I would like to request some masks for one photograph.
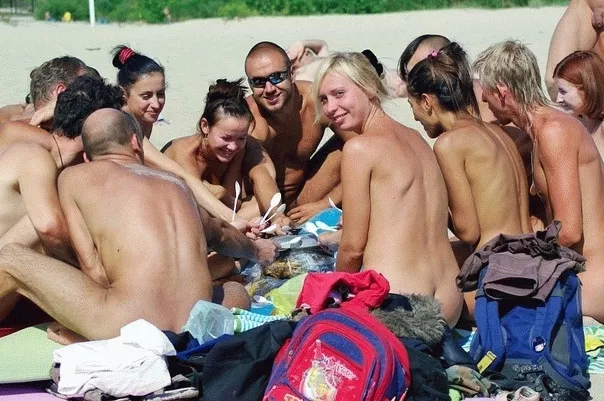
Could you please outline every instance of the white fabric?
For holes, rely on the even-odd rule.
[[[147,321],[140,319],[125,326],[121,329],[119,337],[107,340],[86,342],[73,344],[54,351],[54,361],[60,364],[60,379],[58,385],[59,393],[72,396],[83,395],[87,390],[98,389],[115,397],[132,396],[142,396],[158,390],[170,385],[171,379],[164,356],[177,354],[174,347],[164,333]]]

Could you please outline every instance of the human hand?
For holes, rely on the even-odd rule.
[[[276,259],[278,255],[278,248],[276,244],[272,241],[268,239],[264,239],[260,238],[253,241],[255,249],[255,258],[254,262],[256,262],[263,266],[267,266],[273,263]]]
[[[276,215],[272,220],[273,224],[277,224],[277,229],[275,230],[275,234],[278,235],[286,235],[289,228],[291,228],[291,223],[292,225],[291,219],[281,212],[280,214]]]
[[[303,42],[299,40],[298,40],[291,45],[287,51],[287,54],[290,60],[294,65],[299,62],[299,61],[303,56],[305,51],[305,47]]]
[[[598,33],[604,29],[604,8],[597,8],[593,9],[592,21],[592,25],[593,27]]]
[[[320,201],[314,202],[301,205],[295,207],[289,211],[288,216],[294,224],[298,226],[302,224],[320,212],[328,208],[329,208],[329,203],[322,200]]]
[[[54,117],[54,111],[56,104],[56,100],[54,100],[49,102],[41,108],[34,112],[30,120],[29,124],[35,126],[39,126],[45,123],[52,121]]]
[[[338,250],[341,239],[342,233],[342,229],[337,231],[327,232],[321,234],[318,239],[319,245],[322,249],[329,253],[334,254]]]

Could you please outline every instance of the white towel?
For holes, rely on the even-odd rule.
[[[115,397],[132,396],[142,396],[163,388],[171,384],[171,379],[164,356],[177,354],[174,348],[166,336],[158,329],[147,321],[140,319],[125,326],[121,329],[119,337],[107,340],[76,343],[54,351],[54,361],[60,364],[60,380],[58,384],[58,391],[62,394],[72,396],[82,396],[87,390],[98,389]]]

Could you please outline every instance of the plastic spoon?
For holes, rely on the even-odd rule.
[[[297,248],[302,245],[302,237],[298,236],[281,244],[281,248],[282,247],[285,249]]]
[[[267,220],[266,218],[272,209],[273,209],[280,204],[281,200],[281,196],[280,192],[276,192],[273,196],[270,201],[269,207],[266,212],[265,214],[260,221],[259,225],[261,225]]]
[[[230,221],[234,222],[236,213],[236,208],[238,200],[239,197],[241,192],[241,188],[239,183],[237,180],[235,183],[235,198],[233,206],[232,220]]]
[[[278,225],[277,224],[273,224],[268,227],[260,231],[262,233],[271,234],[275,232],[278,227]]]
[[[284,212],[286,208],[286,206],[285,204],[281,204],[270,217],[267,218],[267,221],[270,221],[277,215]]]

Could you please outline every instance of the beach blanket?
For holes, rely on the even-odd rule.
[[[234,318],[234,333],[240,333],[249,330],[262,325],[265,323],[280,320],[285,320],[288,316],[268,316],[252,312],[238,308],[231,308],[231,312]]]
[[[61,348],[62,346],[48,339],[46,331],[48,324],[44,324],[26,328],[4,337],[0,338],[0,383],[16,383],[40,381],[50,379],[49,371],[53,361],[53,351]]]

